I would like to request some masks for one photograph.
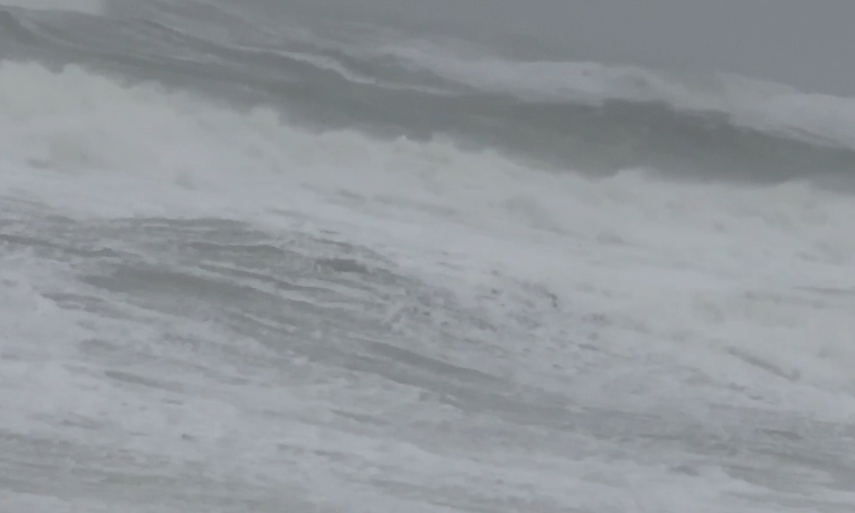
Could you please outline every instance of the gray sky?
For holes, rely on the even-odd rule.
[[[776,80],[812,90],[855,96],[855,0],[475,0],[312,0],[313,7],[368,19],[380,16],[403,18],[423,26],[436,26],[483,35],[494,30],[524,36],[545,38],[561,48],[568,59],[599,60],[674,68],[729,71]],[[292,4],[310,0],[284,0]]]

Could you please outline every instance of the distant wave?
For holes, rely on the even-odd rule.
[[[75,12],[80,12],[92,15],[99,15],[103,13],[105,9],[105,5],[103,0],[1,0],[0,7],[17,7],[35,10],[45,10]]]
[[[633,168],[648,168],[672,175],[695,179],[720,179],[771,182],[817,178],[836,182],[855,180],[855,99],[804,94],[786,86],[727,76],[700,78],[676,77],[638,68],[567,62],[517,62],[410,41],[334,42],[306,37],[256,42],[251,35],[218,37],[162,20],[45,15],[19,9],[0,9],[0,40],[6,58],[63,64],[77,63],[124,75],[128,78],[199,90],[249,105],[277,104],[295,119],[324,126],[365,129],[384,135],[428,139],[439,134],[456,138],[462,143],[492,147],[549,165],[595,174],[610,174]]]
[[[715,74],[708,76],[682,76],[629,66],[616,66],[590,62],[534,62],[512,61],[489,56],[458,55],[446,48],[422,44],[407,46],[386,46],[376,49],[377,53],[397,58],[402,64],[422,68],[450,80],[469,85],[483,92],[506,93],[526,101],[541,102],[599,103],[610,100],[665,103],[677,110],[725,113],[736,123],[751,128],[804,139],[810,142],[855,147],[855,99],[816,94],[806,94],[785,85],[726,74]]]

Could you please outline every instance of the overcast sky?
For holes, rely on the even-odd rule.
[[[545,38],[562,47],[569,58],[613,61],[646,65],[710,70],[715,69],[773,79],[813,90],[855,96],[855,0],[481,0],[311,0],[313,5],[370,18],[379,13],[407,18],[417,23],[461,28],[468,27],[478,34],[491,30]],[[283,0],[291,3],[309,0]]]

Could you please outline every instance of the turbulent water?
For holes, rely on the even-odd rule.
[[[613,512],[849,512],[855,505],[855,232],[855,101],[728,74],[696,75],[555,58],[531,40],[494,44],[488,38],[432,31],[389,14],[379,24],[345,12],[330,17],[301,2],[202,0],[0,0],[0,461],[0,510],[35,512]]]

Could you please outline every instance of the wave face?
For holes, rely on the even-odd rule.
[[[294,119],[318,127],[358,128],[379,134],[425,140],[440,134],[480,147],[491,147],[543,165],[605,176],[629,168],[647,168],[679,178],[772,183],[801,178],[838,186],[851,183],[855,166],[855,99],[801,93],[786,86],[726,75],[680,76],[634,67],[581,62],[507,60],[457,40],[406,37],[403,33],[358,25],[325,24],[310,30],[284,18],[261,18],[251,10],[206,4],[168,5],[143,3],[124,8],[114,7],[114,16],[81,16],[70,13],[3,9],[0,43],[9,58],[33,58],[54,64],[79,63],[135,80],[152,80],[213,94],[230,101],[276,104]]]
[[[0,310],[0,491],[9,512],[458,512],[750,512],[854,511],[855,321],[855,203],[851,194],[851,99],[801,93],[789,87],[731,76],[680,76],[637,67],[531,59],[496,48],[390,22],[381,27],[339,13],[335,18],[279,0],[120,0],[102,3],[0,1]]]

